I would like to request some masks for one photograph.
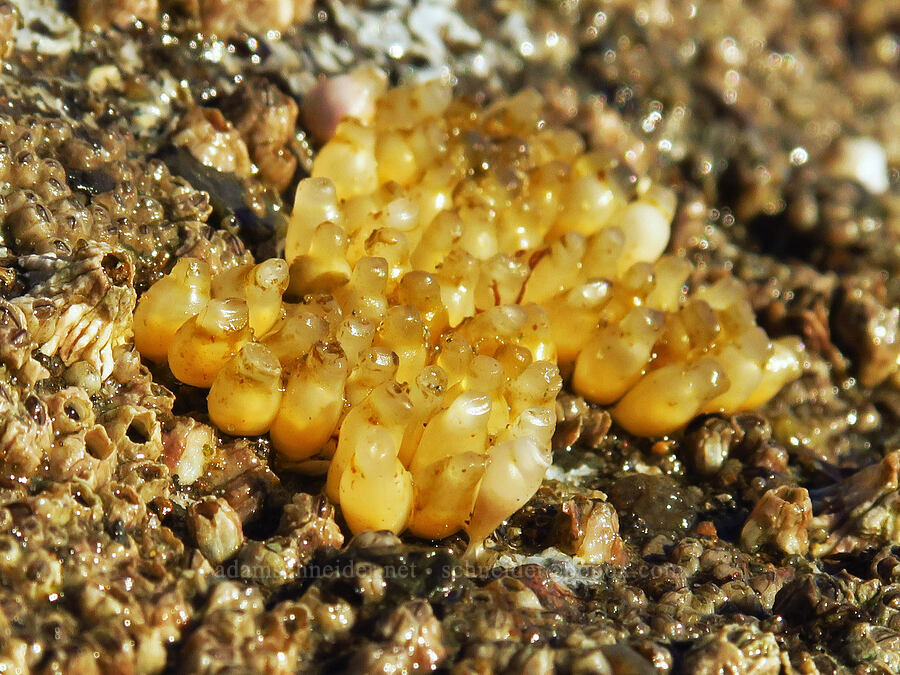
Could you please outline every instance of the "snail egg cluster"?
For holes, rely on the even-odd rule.
[[[452,99],[450,87],[435,81],[383,92],[372,107],[342,121],[316,158],[311,177],[300,182],[285,238],[285,257],[237,267],[212,277],[204,262],[186,258],[142,297],[135,316],[135,342],[144,357],[167,364],[179,381],[208,389],[209,416],[219,428],[234,436],[268,433],[280,456],[309,471],[327,467],[327,495],[340,505],[351,530],[386,529],[439,539],[463,528],[478,543],[533,495],[548,468],[561,370],[578,394],[611,407],[616,422],[635,435],[661,435],[677,430],[702,411],[736,411],[763,403],[799,371],[795,344],[773,341],[757,326],[744,289],[732,278],[687,291],[690,263],[664,255],[676,202],[673,192],[626,172],[607,154],[587,151],[576,132],[546,124],[541,96],[528,91],[484,109],[470,101]]]

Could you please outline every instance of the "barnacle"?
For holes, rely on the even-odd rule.
[[[121,249],[100,242],[78,246],[71,256],[59,256],[54,253],[37,254],[20,257],[19,263],[32,283],[28,293],[12,301],[30,318],[29,332],[39,340],[39,351],[46,356],[58,356],[66,366],[84,361],[95,367],[104,380],[114,368],[113,349],[126,343],[132,336],[132,322],[136,296],[133,286],[134,268],[130,256]]]
[[[577,133],[548,124],[540,95],[528,90],[483,110],[469,100],[453,100],[449,86],[435,81],[388,91],[371,106],[357,106],[339,125],[314,162],[311,178],[300,181],[286,234],[284,259],[236,268],[212,278],[195,262],[184,260],[140,301],[135,328],[137,346],[152,360],[167,356],[172,372],[183,382],[209,388],[210,418],[228,434],[270,433],[278,453],[309,471],[328,461],[326,494],[339,504],[351,529],[410,529],[419,536],[437,538],[465,528],[476,545],[534,494],[551,462],[550,444],[556,421],[555,399],[565,375],[577,393],[612,408],[613,419],[633,434],[656,436],[678,431],[700,412],[731,412],[763,403],[799,373],[798,342],[772,341],[756,324],[743,286],[731,277],[689,289],[690,263],[665,254],[676,200],[673,192],[631,172],[610,155],[587,151]]]

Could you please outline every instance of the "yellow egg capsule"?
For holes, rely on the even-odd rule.
[[[311,238],[308,253],[297,256],[290,265],[289,295],[293,298],[301,298],[308,294],[332,291],[347,283],[351,276],[351,268],[346,259],[348,241],[344,228],[329,221],[317,225]]]
[[[278,452],[289,459],[297,461],[307,459],[317,453],[331,437],[335,431],[342,411],[344,387],[347,376],[347,363],[342,351],[335,345],[318,343],[304,360],[296,364],[292,370],[286,384],[285,392],[271,426],[270,435],[272,442]]]
[[[550,233],[553,238],[559,237],[568,232],[576,232],[586,235],[594,234],[607,223],[620,205],[615,192],[610,184],[593,174],[581,176],[570,182],[562,198],[563,207]]]
[[[584,348],[577,356],[572,381],[573,390],[593,402],[607,404],[613,403],[638,381],[650,360],[654,344],[662,329],[664,317],[658,312],[644,308],[635,308],[618,324],[605,324],[594,331]]]
[[[397,355],[399,362],[395,377],[399,383],[411,383],[426,364],[427,348],[425,337],[425,327],[420,319],[418,310],[408,305],[396,305],[389,308],[377,332],[376,343]]]
[[[337,330],[336,337],[347,357],[350,365],[355,367],[367,351],[372,345],[376,331],[375,326],[364,318],[351,316],[341,323]]]
[[[268,332],[281,316],[282,296],[288,286],[288,267],[285,261],[280,259],[270,259],[256,265],[249,264],[238,266],[216,276],[212,283],[212,296],[217,299],[236,298],[245,300],[248,306],[250,326],[256,336],[260,337]]]
[[[306,305],[283,305],[284,314],[274,326],[272,330],[263,337],[261,342],[272,351],[286,369],[296,361],[305,357],[316,343],[325,339],[328,333],[328,323],[320,316],[305,310]]]
[[[637,201],[628,205],[617,220],[617,224],[626,236],[622,252],[618,260],[618,271],[621,275],[636,262],[647,262],[652,263],[659,259],[666,248],[670,235],[670,218],[656,205],[643,201]]]
[[[428,421],[440,409],[447,391],[447,376],[444,370],[438,366],[427,366],[418,374],[414,383],[410,388],[410,400],[412,404],[412,416],[405,430],[398,457],[405,467],[409,467]]]
[[[385,382],[374,388],[364,401],[352,408],[341,423],[337,448],[329,468],[326,486],[326,495],[335,502],[339,502],[341,480],[357,451],[371,442],[372,428],[376,427],[387,432],[394,458],[397,458],[405,430],[412,417],[412,403],[402,388],[396,382]]]
[[[341,476],[338,496],[342,513],[351,531],[357,533],[367,530],[388,530],[398,534],[406,529],[413,506],[414,493],[412,478],[397,458],[396,449],[389,433],[384,427],[370,426],[365,429],[348,466]]]
[[[220,429],[231,435],[240,436],[258,435],[268,431],[279,410],[282,397],[281,366],[275,355],[264,345],[252,342],[245,345],[238,354],[229,360],[215,377],[207,397],[210,419]]]
[[[406,304],[417,308],[421,319],[424,323],[427,331],[428,346],[433,347],[437,345],[443,332],[447,327],[449,322],[447,312],[441,301],[439,283],[435,275],[422,271],[412,271],[403,276],[396,291],[398,304]]]
[[[453,249],[440,265],[437,275],[441,288],[442,301],[447,310],[450,325],[455,326],[475,314],[475,289],[479,275],[477,261],[464,250]]]
[[[285,244],[285,259],[290,265],[300,256],[308,253],[313,235],[319,225],[324,222],[330,222],[338,226],[343,225],[343,215],[338,205],[337,193],[333,182],[328,177],[305,178],[299,182],[295,194],[294,204],[287,230]]]
[[[248,304],[250,326],[256,336],[263,336],[268,332],[280,317],[282,305],[282,297],[288,285],[288,266],[284,260],[276,259],[270,259],[256,265],[250,272],[246,281],[244,297]]]
[[[521,299],[522,303],[536,302],[541,303],[574,286],[579,274],[581,261],[585,254],[586,244],[584,236],[574,232],[569,232],[546,249],[534,267],[527,282]]]
[[[770,352],[763,369],[763,376],[755,391],[742,403],[739,409],[744,410],[755,408],[766,403],[772,398],[788,383],[796,379],[802,372],[800,357],[804,348],[802,342],[797,337],[785,337],[774,341]]]
[[[481,392],[464,392],[431,419],[426,426],[421,439],[410,464],[410,470],[416,477],[430,465],[448,456],[466,452],[485,453],[487,441],[487,426],[490,418],[491,404],[490,396]]]
[[[628,431],[636,435],[653,437],[668,434],[685,426],[707,402],[727,390],[730,384],[723,368],[715,359],[705,358],[691,365],[671,364],[649,373],[625,394],[613,410],[613,419]]]
[[[530,269],[525,261],[502,253],[494,256],[484,262],[480,267],[479,278],[475,292],[475,303],[478,310],[483,311],[495,306],[505,304],[517,303],[530,273]]]
[[[612,286],[607,280],[596,279],[578,285],[560,297],[554,298],[542,305],[547,313],[552,332],[552,341],[557,351],[557,360],[561,367],[570,369],[578,355],[585,347],[597,325],[600,312],[612,296]]]
[[[188,320],[175,334],[168,353],[169,366],[174,376],[180,381],[193,386],[207,388],[211,386],[216,376],[226,362],[240,350],[252,337],[249,325],[249,316],[246,301],[234,299],[211,300],[198,315]]]
[[[488,464],[481,482],[471,518],[466,528],[470,538],[470,550],[473,550],[505,520],[523,506],[537,491],[552,461],[550,449],[540,447],[532,438],[519,438],[502,443],[491,449]]]
[[[440,79],[434,79],[413,87],[400,87],[389,90],[376,102],[375,126],[385,130],[407,129],[415,127],[430,117],[437,117],[447,109],[452,99],[452,89],[448,84]]]
[[[381,321],[387,310],[386,288],[388,269],[387,261],[383,258],[363,256],[356,264],[348,283],[334,291],[334,295],[345,316],[353,315],[365,319],[376,326]]]
[[[462,235],[463,227],[462,221],[455,212],[440,210],[423,232],[420,241],[414,248],[411,257],[411,263],[414,269],[418,269],[428,272],[435,272],[452,251]]]
[[[552,405],[562,387],[562,381],[558,368],[554,363],[547,361],[535,361],[530,364],[516,377],[510,380],[507,387],[506,396],[510,409],[510,418],[515,419],[526,409],[538,406]]]
[[[490,356],[477,355],[470,364],[468,372],[461,384],[464,390],[483,393],[489,395],[491,402],[491,410],[487,425],[488,434],[492,436],[504,429],[509,422],[509,407],[503,395],[506,383],[506,377],[501,363]]]
[[[761,328],[755,326],[747,330],[734,342],[713,349],[710,353],[720,364],[730,384],[729,388],[702,406],[701,412],[727,412],[737,410],[757,389],[763,378],[765,364],[770,354],[770,344],[767,336]]]
[[[379,135],[376,142],[376,157],[378,165],[378,179],[383,184],[394,181],[402,185],[409,185],[418,176],[418,169],[414,153],[401,132],[386,132]]]
[[[393,381],[399,365],[399,358],[391,350],[378,346],[373,346],[363,352],[360,356],[356,365],[353,369],[347,382],[346,393],[347,404],[352,408],[365,399],[374,388],[386,382]]]
[[[339,123],[333,139],[320,150],[313,164],[312,178],[329,177],[334,183],[337,195],[341,199],[372,193],[377,187],[378,183],[375,150],[375,131],[362,125],[357,121],[349,118]]]
[[[172,341],[176,332],[186,321],[200,312],[210,300],[211,282],[209,265],[203,261],[191,258],[178,260],[171,272],[149,288],[141,298],[134,315],[134,344],[142,356],[156,362],[165,362]]]
[[[625,242],[625,234],[617,227],[607,227],[587,239],[585,254],[582,260],[582,279],[586,280],[602,278],[607,279],[614,279],[618,277],[618,261],[622,254]]]
[[[396,286],[403,275],[409,271],[409,244],[405,233],[395,228],[384,227],[376,230],[366,239],[364,251],[367,256],[384,258],[388,264],[387,281],[387,287],[392,291]]]
[[[671,256],[663,256],[654,265],[654,279],[653,288],[646,298],[646,306],[668,312],[675,312],[684,303],[685,285],[693,267],[688,260]]]
[[[409,530],[416,536],[432,539],[441,539],[463,528],[472,512],[480,483],[488,461],[484,454],[468,452],[438,460],[418,474],[415,481],[415,504]]]

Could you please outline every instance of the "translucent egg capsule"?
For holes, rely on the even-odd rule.
[[[518,376],[510,380],[507,386],[506,397],[509,404],[511,419],[516,419],[525,409],[552,404],[562,387],[562,381],[558,368],[555,363],[547,361],[535,361],[527,366]]]
[[[409,394],[413,413],[404,433],[399,454],[400,461],[408,468],[419,444],[426,425],[431,418],[440,408],[443,403],[448,387],[448,381],[446,373],[438,366],[431,365],[426,367],[418,374]]]
[[[763,369],[762,378],[757,387],[749,397],[740,405],[739,409],[743,410],[755,408],[766,403],[772,398],[788,383],[796,379],[802,372],[800,356],[804,348],[802,342],[797,337],[786,337],[774,341]]]
[[[366,352],[371,347],[375,337],[376,329],[374,325],[365,318],[350,316],[340,324],[336,332],[336,338],[344,352],[351,367],[355,367]]]
[[[343,406],[343,396],[347,373],[347,363],[342,351],[335,345],[318,343],[305,359],[294,366],[288,377],[283,398],[271,426],[270,435],[273,444],[279,453],[293,460],[303,460],[313,456],[324,446],[336,430]]]
[[[491,308],[465,320],[457,329],[458,333],[466,337],[478,354],[492,356],[502,344],[510,343],[517,344],[525,329],[527,314],[524,308],[519,305],[504,305]]]
[[[485,206],[474,208],[460,209],[459,212],[463,222],[463,229],[457,245],[468,252],[478,260],[486,260],[498,253],[497,228],[493,221],[492,210]]]
[[[549,404],[543,404],[524,409],[519,414],[496,438],[495,444],[520,438],[533,438],[541,448],[549,448],[555,428],[557,418],[555,405]]]
[[[476,355],[470,364],[467,375],[461,383],[464,390],[484,393],[489,395],[491,400],[491,410],[487,425],[488,434],[492,436],[505,429],[509,421],[509,406],[504,396],[504,390],[506,383],[506,377],[501,363],[492,357],[481,355]]]
[[[388,269],[387,263],[384,258],[363,257],[357,263],[348,284],[336,290],[334,294],[345,316],[353,315],[364,319],[376,325],[381,321],[387,310],[386,288]]]
[[[638,262],[629,267],[624,273],[619,275],[614,285],[611,299],[604,307],[602,314],[603,319],[610,321],[620,320],[636,307],[644,306],[644,298],[652,290],[654,281],[653,266],[645,262]]]
[[[457,245],[463,230],[463,224],[458,215],[450,211],[441,211],[424,230],[418,243],[414,249],[411,258],[411,263],[414,268],[430,272],[436,271],[450,253]]]
[[[316,343],[325,339],[328,333],[328,323],[322,318],[311,312],[304,310],[305,305],[285,305],[285,314],[260,341],[275,354],[284,367],[288,367],[295,361],[304,357]]]
[[[625,242],[625,235],[619,227],[609,227],[588,238],[584,255],[582,259],[582,278],[586,280],[602,278],[609,279],[614,279],[618,277],[619,262]]]
[[[577,286],[560,297],[546,302],[543,306],[547,313],[552,332],[552,341],[557,351],[557,360],[561,367],[571,367],[579,353],[583,350],[597,325],[600,312],[612,295],[611,285],[607,280],[597,279]]]
[[[466,252],[455,248],[442,262],[437,272],[437,276],[440,284],[442,301],[447,310],[450,326],[456,326],[466,318],[475,315],[475,289],[478,279],[478,265],[476,260]]]
[[[711,285],[698,287],[694,292],[693,297],[705,301],[716,311],[724,311],[732,307],[745,303],[748,293],[745,285],[733,277],[728,276],[720,279]]]
[[[475,292],[475,303],[478,310],[482,311],[501,304],[511,304],[517,302],[521,296],[523,287],[530,273],[530,269],[525,261],[503,254],[498,254],[487,260],[481,265],[479,277]]]
[[[637,201],[628,205],[616,220],[617,225],[625,235],[624,245],[618,261],[618,270],[621,275],[636,262],[655,262],[664,252],[670,238],[670,218],[656,206],[644,201]]]
[[[414,154],[419,165],[431,167],[435,165],[439,167],[445,163],[452,163],[452,159],[448,155],[448,143],[450,134],[443,120],[432,118],[423,121],[421,125],[411,130],[407,137]],[[457,172],[462,167],[454,167]]]
[[[430,347],[436,346],[442,334],[449,324],[449,319],[445,308],[441,301],[440,286],[436,277],[432,274],[422,271],[411,271],[404,275],[399,284],[396,295],[399,303],[413,306],[418,309],[420,318],[424,323],[426,330],[426,337]]]
[[[426,364],[427,348],[425,337],[425,326],[420,319],[418,310],[408,305],[396,305],[389,308],[377,332],[376,344],[391,350],[399,358],[399,364],[394,378],[401,383],[411,383]]]
[[[346,395],[347,403],[351,408],[365,399],[374,388],[386,382],[393,381],[399,366],[399,358],[393,351],[387,348],[378,346],[373,346],[362,352],[349,377],[346,388]]]
[[[430,117],[437,117],[446,110],[452,99],[452,90],[447,83],[439,79],[435,79],[414,87],[400,87],[390,90],[378,100],[376,107],[375,124],[378,128],[386,130],[403,129],[410,129],[420,124]]]
[[[313,163],[312,178],[327,177],[333,181],[337,196],[341,199],[373,192],[378,186],[377,166],[375,152],[375,131],[352,119],[347,119],[338,124],[334,138],[320,150]]]
[[[525,321],[521,335],[518,339],[518,343],[530,351],[534,361],[550,361],[555,363],[558,357],[556,344],[553,339],[553,330],[547,312],[537,304],[529,303],[522,306],[525,313]]]
[[[257,435],[267,432],[279,410],[282,397],[281,380],[281,366],[276,356],[266,346],[256,343],[248,343],[224,365],[214,379],[207,398],[210,418],[218,428],[231,435]]]
[[[701,412],[726,412],[737,410],[756,390],[763,379],[764,368],[770,353],[770,345],[767,335],[760,327],[751,327],[735,341],[718,346],[709,353],[718,360],[730,384],[728,389],[711,400],[702,407]]]
[[[484,473],[470,520],[465,528],[470,538],[470,551],[476,547],[510,516],[522,507],[537,491],[552,461],[550,449],[541,447],[531,438],[520,438],[504,442],[492,448],[488,456],[489,463]]]
[[[567,233],[563,238],[553,243],[542,256],[534,267],[526,284],[521,300],[524,303],[532,302],[541,303],[574,286],[579,275],[580,264],[585,252],[586,242],[582,235],[575,233]]]
[[[620,324],[607,323],[596,329],[576,359],[572,380],[572,385],[576,392],[593,402],[607,404],[613,403],[638,381],[649,363],[654,344],[662,328],[664,318],[661,313],[644,308],[637,308],[628,314]]]
[[[256,265],[249,264],[236,267],[217,275],[212,282],[212,296],[217,299],[236,298],[245,300],[248,306],[250,326],[256,336],[261,336],[268,332],[279,318],[281,314],[282,296],[288,286],[288,267],[285,261],[280,259],[270,259]]]
[[[652,289],[645,299],[646,306],[668,312],[677,311],[684,301],[685,292],[685,285],[692,269],[690,262],[684,259],[671,256],[664,256],[657,261],[653,268],[654,281]]]
[[[392,291],[401,277],[409,271],[409,245],[406,235],[398,229],[385,227],[375,230],[367,239],[365,243],[365,254],[372,257],[384,258],[388,265],[387,278],[387,285]]]
[[[396,382],[385,382],[372,390],[365,400],[352,408],[341,423],[337,447],[329,468],[326,485],[326,495],[337,503],[340,498],[340,489],[342,478],[357,451],[371,442],[373,426],[379,428],[379,438],[387,438],[390,442],[390,450],[386,441],[381,441],[381,448],[397,458],[405,430],[413,414],[412,403],[401,387]],[[381,431],[387,432],[386,437]]]
[[[529,350],[519,345],[511,344],[507,343],[500,346],[493,357],[501,364],[508,382],[522,374],[529,365],[533,363],[533,359]]]
[[[613,419],[628,431],[636,435],[653,437],[668,434],[681,428],[689,422],[707,402],[726,391],[730,384],[723,368],[715,359],[705,358],[691,365],[671,364],[649,373],[625,394],[612,411]]]
[[[409,529],[416,536],[433,539],[441,539],[463,528],[471,514],[488,459],[484,454],[467,452],[437,461],[418,474],[415,481],[415,502]]]
[[[550,238],[560,237],[568,232],[577,232],[584,235],[590,235],[604,227],[620,205],[613,188],[610,184],[596,175],[583,175],[570,182],[565,193],[562,197],[562,209],[550,232]]]
[[[465,377],[471,361],[475,357],[475,352],[471,344],[464,335],[458,332],[449,332],[442,335],[439,349],[436,359],[437,363],[447,374],[449,386],[454,386]]]
[[[663,186],[658,183],[651,183],[646,189],[640,190],[640,200],[655,207],[661,212],[667,221],[671,222],[674,217],[676,211],[678,200],[676,193],[672,190]]]
[[[320,177],[303,179],[298,184],[285,239],[285,259],[290,264],[299,256],[307,254],[315,231],[322,222],[330,222],[338,226],[343,226],[343,215],[338,205],[337,193],[334,184],[329,178]]]
[[[140,299],[134,317],[134,338],[137,349],[144,357],[160,363],[166,359],[171,342],[176,332],[186,321],[200,312],[210,299],[211,282],[209,265],[201,260],[186,258],[178,261],[172,271],[148,289]]]
[[[351,268],[346,257],[348,241],[343,228],[327,220],[317,226],[313,233],[307,253],[297,256],[290,266],[290,276],[289,289],[291,297],[298,298],[311,293],[331,292],[347,283],[351,277]]]
[[[535,163],[541,165],[555,161],[561,161],[570,162],[575,160],[584,153],[585,145],[584,141],[576,131],[564,128],[556,129],[545,129],[537,131],[533,138]]]
[[[210,300],[201,311],[181,326],[173,337],[168,353],[168,362],[173,375],[182,382],[194,386],[207,388],[211,386],[220,369],[233,356],[251,339],[252,335],[249,324],[249,314],[246,302],[236,299]]]
[[[387,430],[377,426],[368,426],[360,435],[352,457],[340,480],[338,496],[342,514],[352,532],[388,530],[397,533],[406,529],[413,506],[414,495],[412,477],[397,458],[397,451]]]
[[[302,304],[295,306],[299,308],[302,306],[302,310],[313,314],[319,317],[325,321],[328,327],[328,334],[330,335],[337,330],[345,317],[341,307],[335,298],[330,293],[316,293],[307,295],[302,298]],[[289,309],[288,304],[284,308]]]
[[[489,421],[491,408],[491,397],[483,392],[470,391],[461,393],[447,407],[436,414],[426,426],[410,464],[410,470],[415,477],[433,463],[445,457],[465,452],[484,453],[487,443],[487,426]]]
[[[453,192],[465,171],[464,167],[452,164],[445,164],[430,167],[424,174],[419,182],[410,188],[409,195],[419,207],[419,222],[424,226],[437,222],[439,217],[445,214],[452,217],[461,227],[461,222],[456,214],[451,211]],[[418,265],[414,262],[414,268],[423,268]],[[431,272],[434,268],[424,268]]]
[[[419,168],[415,155],[404,133],[397,131],[379,134],[376,143],[376,152],[378,179],[382,184],[394,181],[402,185],[410,185],[419,174]]]
[[[501,136],[510,135],[531,135],[538,131],[541,126],[543,111],[543,98],[536,90],[528,88],[521,91],[511,97],[497,101],[483,113],[484,125],[491,133]]]

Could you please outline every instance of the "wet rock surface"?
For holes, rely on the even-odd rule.
[[[898,325],[900,226],[896,12],[886,2],[711,4],[698,13],[690,2],[475,3],[469,2],[264,2],[249,14],[236,11],[248,3],[82,2],[0,2],[0,606],[0,665],[21,672],[371,672],[774,673],[886,673],[900,670],[900,530]],[[679,190],[672,250],[698,263],[695,282],[714,280],[729,269],[749,285],[756,317],[771,335],[798,335],[806,346],[804,374],[762,410],[696,419],[684,432],[662,440],[632,437],[612,423],[608,412],[563,391],[553,467],[535,497],[495,533],[480,559],[463,561],[463,537],[431,542],[367,532],[349,540],[340,513],[320,495],[323,480],[278,466],[266,438],[231,439],[208,425],[202,392],[177,382],[164,367],[142,365],[130,336],[135,300],[182,257],[198,257],[218,271],[276,254],[286,207],[317,146],[304,124],[304,99],[320,78],[369,61],[383,68],[393,83],[445,72],[480,101],[535,86],[592,146],[628,148],[630,161]],[[881,165],[862,142],[873,138],[885,155]]]

